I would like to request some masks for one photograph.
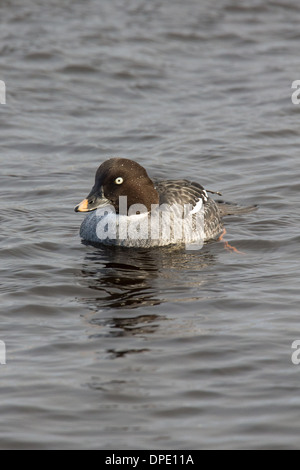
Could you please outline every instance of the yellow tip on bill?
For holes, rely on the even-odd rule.
[[[84,200],[77,206],[75,210],[78,212],[87,212],[89,211],[89,207],[88,200],[86,199]]]

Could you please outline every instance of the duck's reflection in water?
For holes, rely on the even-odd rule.
[[[99,297],[93,298],[92,301],[99,303],[99,308],[128,309],[134,309],[143,306],[160,305],[160,300],[156,296],[155,290],[151,281],[157,277],[158,269],[156,257],[149,250],[131,250],[119,248],[100,248],[86,254],[85,262],[82,271],[82,277],[88,281],[89,288],[99,293]]]
[[[89,305],[91,312],[88,321],[90,325],[101,327],[103,335],[105,327],[109,327],[109,337],[150,334],[156,331],[160,322],[167,318],[170,311],[170,306],[162,307],[168,302],[192,301],[195,295],[195,290],[200,290],[205,278],[203,270],[214,263],[214,256],[210,251],[202,252],[187,252],[183,250],[167,249],[127,249],[116,247],[89,247],[81,272],[84,282],[96,295],[80,300]],[[153,308],[162,305],[153,313]],[[132,311],[130,315],[126,314],[128,310]],[[143,309],[139,313],[137,309]]]

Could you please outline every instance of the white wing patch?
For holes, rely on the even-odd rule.
[[[203,202],[202,198],[200,198],[195,206],[191,212],[191,214],[195,214],[199,212],[202,208],[203,204]]]

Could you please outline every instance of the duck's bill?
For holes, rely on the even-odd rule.
[[[97,209],[106,207],[110,205],[111,205],[111,203],[108,199],[104,198],[98,198],[92,197],[82,201],[80,204],[75,207],[75,212],[89,212],[97,210]]]

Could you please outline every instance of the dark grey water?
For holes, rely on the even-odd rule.
[[[0,105],[1,213],[1,323],[0,338],[7,346],[7,364],[0,366],[0,448],[198,449],[203,448],[296,448],[300,446],[300,367],[291,364],[292,342],[300,337],[299,312],[299,139],[300,108],[291,103],[291,83],[299,78],[300,5],[298,0],[281,1],[135,0],[40,1],[2,0],[0,7],[0,79],[7,83],[7,105]],[[143,164],[153,177],[191,177],[209,188],[222,191],[226,200],[244,204],[260,204],[258,213],[227,219],[227,240],[245,254],[229,254],[222,243],[213,243],[194,253],[166,249],[148,250],[115,250],[83,246],[77,234],[83,218],[72,211],[90,189],[97,166],[109,156],[129,157]]]

